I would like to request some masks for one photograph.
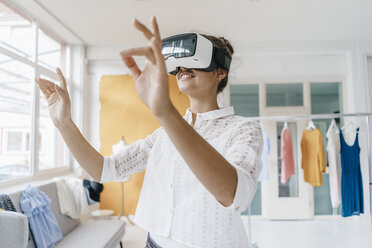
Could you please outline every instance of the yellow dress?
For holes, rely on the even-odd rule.
[[[314,186],[322,186],[322,172],[326,172],[326,164],[324,148],[322,139],[322,135],[319,129],[316,128],[311,131],[307,129],[304,130],[301,140],[302,164],[302,168],[304,172],[304,180]]]

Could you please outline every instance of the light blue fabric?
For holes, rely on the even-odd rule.
[[[31,230],[33,234],[36,245],[39,248],[46,248],[53,247],[56,243],[62,239],[62,233],[57,221],[50,207],[51,201],[48,196],[37,188],[33,187],[29,185],[22,193],[20,201],[20,206],[23,212],[28,218],[30,225]]]

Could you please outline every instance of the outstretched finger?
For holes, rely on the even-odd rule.
[[[141,74],[142,73],[132,56],[128,56],[124,54],[120,53],[121,56],[124,63],[131,72],[134,80],[135,79],[136,80]]]
[[[61,70],[59,70],[61,69],[57,67],[56,71],[60,82],[61,82],[61,88],[67,92],[67,87],[65,78]]]
[[[150,44],[154,53],[156,60],[156,64],[162,67],[163,68],[165,68],[165,63],[163,55],[161,49],[161,44],[159,40],[155,37],[153,37],[150,42]]]
[[[153,34],[146,26],[136,19],[134,19],[133,22],[134,26],[143,33],[147,40],[149,40],[154,36]]]
[[[43,94],[46,98],[47,99],[50,97],[51,93],[51,92],[47,87],[39,85],[39,89],[41,90]]]
[[[52,82],[48,80],[40,78],[39,78],[35,80],[38,84],[40,86],[42,86],[48,88],[48,90],[53,91],[54,89],[54,85],[56,85]]]
[[[152,25],[154,33],[154,35],[157,39],[161,40],[160,35],[159,27],[155,16],[153,16],[152,19]]]
[[[54,83],[48,80],[41,78],[37,78],[36,81],[37,82],[41,85],[43,85],[49,87],[54,87]]]

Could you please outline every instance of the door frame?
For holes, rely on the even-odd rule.
[[[290,219],[288,220],[301,219],[314,219],[314,191],[312,187],[304,181],[303,171],[301,168],[301,143],[302,133],[307,124],[307,120],[289,120],[287,121],[296,123],[297,129],[297,149],[298,153],[297,160],[295,162],[298,180],[298,197],[279,197],[278,162],[278,150],[277,137],[281,134],[277,134],[277,123],[286,121],[284,120],[279,120],[267,121],[263,120],[261,122],[264,129],[268,132],[271,141],[271,147],[268,162],[269,180],[261,182],[262,206],[262,216],[264,219],[277,220]],[[266,83],[259,85],[260,116],[287,115],[311,115],[310,83],[306,82],[292,82],[295,83],[302,83],[303,87],[303,106],[266,107]],[[290,82],[284,82],[287,84]]]

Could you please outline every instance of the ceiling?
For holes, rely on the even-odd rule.
[[[194,31],[216,35],[223,35],[233,43],[252,41],[256,42],[332,40],[372,40],[372,1],[368,0],[246,0],[181,0],[63,0],[10,0],[17,5],[21,6],[40,18],[40,22],[56,33],[68,43],[81,43],[91,46],[121,46],[145,43],[145,39],[132,25],[132,19],[136,18],[148,25],[151,16],[156,14],[160,27],[162,37],[176,33]],[[50,18],[51,14],[59,21],[59,25],[54,25]],[[63,29],[71,30],[75,35],[66,35]]]

